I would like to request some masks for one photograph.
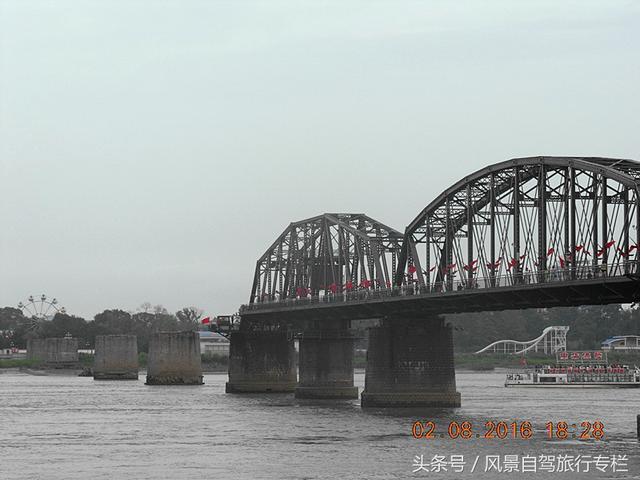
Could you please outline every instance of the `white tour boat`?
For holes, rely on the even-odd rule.
[[[555,365],[538,365],[522,369],[516,372],[509,372],[506,377],[505,387],[575,387],[579,388],[596,387],[609,387],[627,388],[640,387],[640,367],[617,364],[608,364],[600,351],[594,355],[589,352],[560,352]]]

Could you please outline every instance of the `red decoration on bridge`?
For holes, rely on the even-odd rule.
[[[583,253],[589,256],[592,254],[584,248],[584,245],[579,245],[575,246],[575,252],[579,252],[583,251]]]
[[[486,265],[489,269],[494,270],[498,268],[499,268],[502,258],[503,257],[499,257],[497,261],[493,263],[487,263]]]
[[[596,256],[599,257],[603,255],[606,250],[607,250],[615,244],[615,240],[611,240],[604,245],[604,247],[596,252]]]
[[[469,271],[476,271],[478,267],[477,266],[478,259],[474,259],[470,264],[466,265],[463,266],[464,270]]]

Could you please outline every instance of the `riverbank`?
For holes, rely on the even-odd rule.
[[[483,354],[477,355],[473,353],[456,353],[454,357],[454,361],[456,369],[464,370],[485,371],[492,370],[496,368],[518,368],[522,366],[522,356],[510,354]],[[633,365],[640,365],[640,352],[620,352],[612,351],[607,353],[607,359],[610,364],[615,363]],[[546,355],[534,352],[525,356],[526,365],[547,364],[552,364],[556,363],[556,355]]]
[[[90,354],[79,354],[78,364],[82,368],[44,368],[40,361],[32,359],[0,359],[0,373],[7,372],[20,372],[35,375],[48,375],[52,374],[61,375],[77,375],[84,373],[89,376],[94,363],[94,355]],[[226,373],[228,369],[228,357],[220,355],[202,355],[202,369],[204,373]],[[141,371],[146,371],[147,363],[147,355],[144,351],[139,354],[139,367]]]
[[[31,359],[21,358],[17,358],[15,359],[0,359],[0,369],[11,369],[29,367],[35,366],[38,362]]]

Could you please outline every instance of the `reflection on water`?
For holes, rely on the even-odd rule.
[[[372,479],[437,478],[559,478],[640,478],[640,448],[636,436],[636,415],[640,413],[640,390],[503,388],[504,374],[458,372],[457,380],[464,407],[454,410],[416,410],[412,411],[360,410],[359,401],[327,401],[295,400],[292,395],[231,395],[223,393],[227,375],[207,375],[202,387],[145,386],[143,374],[138,382],[96,382],[89,378],[65,376],[34,376],[12,372],[0,374],[0,478],[93,479],[123,478],[138,479],[301,479],[357,478]],[[488,455],[628,455],[628,473],[556,474],[462,474],[449,471],[412,474],[414,456],[461,455],[468,461]],[[544,423],[566,421],[570,424],[597,420],[605,424],[605,437],[603,441],[547,440]],[[531,421],[535,432],[530,440],[474,438],[476,433],[482,434],[487,420],[514,422]],[[474,433],[471,439],[449,439],[446,433],[450,421],[471,421]],[[417,440],[411,437],[411,425],[417,419],[436,423],[435,438]],[[365,375],[356,373],[356,384],[362,389]]]

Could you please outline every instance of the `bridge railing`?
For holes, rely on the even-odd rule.
[[[420,285],[416,282],[407,284],[400,287],[396,286],[389,288],[361,288],[351,291],[334,293],[330,292],[322,296],[311,296],[280,299],[265,297],[262,301],[241,306],[240,312],[271,309],[319,304],[369,301],[390,297],[424,295],[439,295],[471,289],[494,289],[515,286],[535,284],[546,284],[582,280],[602,279],[610,277],[619,277],[627,275],[636,275],[640,272],[638,260],[614,263],[593,265],[569,265],[564,268],[559,268],[544,270],[517,272],[505,275],[443,281]]]

